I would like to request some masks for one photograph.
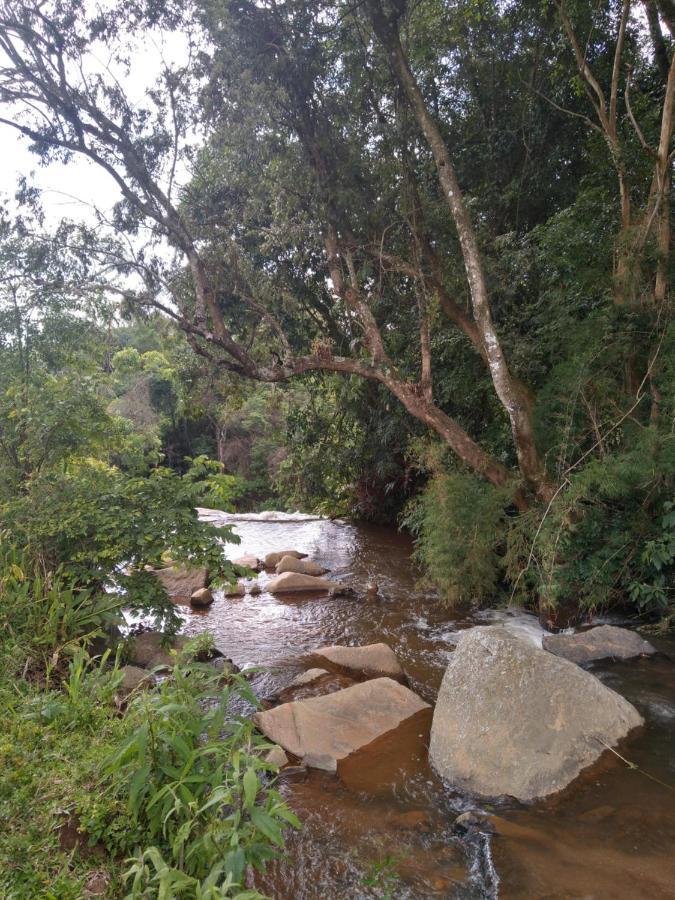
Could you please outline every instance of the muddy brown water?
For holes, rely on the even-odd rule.
[[[631,768],[609,751],[561,794],[526,806],[507,800],[488,803],[458,792],[435,776],[420,745],[401,737],[397,746],[380,746],[373,766],[361,766],[349,777],[337,778],[314,770],[281,778],[277,786],[303,823],[302,831],[288,834],[287,855],[256,880],[256,887],[274,900],[359,900],[365,898],[569,898],[625,900],[675,898],[675,641],[657,638],[653,641],[662,653],[653,658],[594,665],[594,674],[636,704],[647,724],[619,750],[638,768]],[[535,618],[519,611],[491,611],[454,619],[433,594],[417,587],[407,538],[391,529],[311,519],[277,521],[222,514],[216,521],[232,524],[242,544],[225,548],[229,557],[295,547],[331,570],[331,576],[355,587],[357,598],[257,595],[225,600],[220,593],[206,612],[185,611],[184,633],[193,634],[208,628],[215,636],[218,647],[241,667],[263,666],[252,682],[261,698],[284,688],[305,667],[308,654],[321,645],[386,642],[395,650],[408,676],[411,688],[432,704],[461,629],[497,621],[536,642],[543,634]],[[498,834],[457,836],[452,827],[457,814],[475,808],[494,815]],[[365,588],[374,579],[382,596],[378,603],[364,602]],[[263,588],[270,575],[258,577]]]

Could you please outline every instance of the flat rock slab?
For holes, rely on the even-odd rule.
[[[306,558],[308,554],[293,550],[285,550],[274,552],[267,554],[264,559],[264,565],[268,568],[275,568],[284,556],[289,556],[298,559],[302,559]]]
[[[651,655],[656,652],[655,648],[637,633],[628,629],[608,625],[604,625],[574,634],[565,634],[545,635],[542,642],[543,648],[553,654],[578,664],[582,664],[600,659],[611,658],[622,660],[637,656]]]
[[[307,592],[331,592],[340,586],[335,583],[322,578],[293,572],[285,572],[268,583],[266,590],[272,593],[281,593],[286,592],[290,593]]]
[[[332,772],[337,772],[339,762],[399,728],[407,721],[421,712],[430,710],[429,705],[407,688],[388,678],[378,678],[323,696],[284,704],[275,708],[254,714],[253,721],[267,737],[307,765]]]
[[[632,704],[575,664],[547,652],[497,626],[472,628],[464,632],[445,672],[434,713],[429,754],[433,766],[444,779],[469,792],[485,796],[510,795],[524,802],[562,790],[587,766],[644,721]]]
[[[183,599],[188,602],[193,593],[207,586],[208,574],[206,568],[190,568],[180,565],[176,565],[154,571],[154,573],[162,583],[169,596],[174,599]]]
[[[275,568],[278,575],[287,572],[292,572],[314,576],[320,576],[329,571],[314,561],[300,559],[290,556],[285,556],[277,563]]]
[[[381,643],[361,646],[330,646],[320,648],[312,652],[312,658],[334,671],[370,678],[385,676],[401,681],[405,678],[404,672],[394,652],[387,644]]]

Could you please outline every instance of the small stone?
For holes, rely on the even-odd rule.
[[[185,638],[180,636],[167,637],[160,632],[148,631],[136,635],[129,643],[128,659],[130,664],[149,669],[159,667],[170,668],[175,664],[176,658],[172,650],[180,650],[185,643]]]
[[[232,674],[236,674],[240,672],[239,668],[231,659],[221,656],[222,657],[217,657],[210,661],[212,666],[216,671],[224,676],[228,676]]]
[[[206,607],[212,604],[214,600],[213,595],[209,588],[204,587],[196,591],[191,595],[190,602],[192,606],[199,607]]]
[[[352,647],[344,646],[334,646],[322,647],[314,651],[312,656],[334,671],[341,671],[350,674],[357,673],[364,677],[372,677],[386,676],[402,682],[405,678],[403,670],[393,650],[387,645],[382,643]]]
[[[264,758],[266,762],[278,768],[281,768],[288,764],[289,760],[287,755],[283,749],[279,745],[275,745],[272,749],[267,752]]]
[[[281,593],[285,592],[289,593],[300,592],[330,592],[332,588],[336,586],[335,583],[318,577],[291,572],[286,572],[273,579],[267,586],[267,590],[271,593]]]
[[[87,878],[83,890],[83,895],[85,898],[94,897],[104,897],[108,889],[110,881],[110,874],[103,871],[91,873]]]
[[[224,592],[224,596],[229,598],[234,597],[241,597],[245,596],[246,591],[243,583],[239,582],[235,585],[229,585],[225,587]]]
[[[273,569],[283,557],[288,556],[298,559],[303,559],[307,557],[307,553],[302,553],[295,550],[285,550],[267,554],[264,559],[264,567]]]
[[[238,566],[247,568],[257,572],[263,568],[263,562],[257,557],[251,554],[247,554],[232,560],[233,564]]]
[[[611,658],[622,660],[637,656],[653,655],[657,650],[637,633],[628,629],[605,625],[574,634],[566,634],[544,635],[542,642],[543,648],[553,654],[578,664],[582,664],[600,659]]]
[[[256,581],[250,588],[249,592],[251,596],[257,596],[262,593],[262,589],[260,585]]]
[[[476,811],[466,811],[455,818],[453,825],[453,830],[459,834],[474,833],[480,832],[483,833],[495,833],[495,827],[486,816]]]
[[[193,568],[181,565],[174,565],[161,569],[155,570],[154,573],[163,585],[168,595],[175,600],[188,600],[194,592],[206,586],[208,582],[208,570],[202,567]]]

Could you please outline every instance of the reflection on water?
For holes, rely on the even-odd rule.
[[[256,885],[274,900],[336,900],[390,896],[394,898],[612,898],[616,900],[675,897],[675,793],[607,754],[563,793],[525,808],[517,803],[493,803],[487,811],[498,813],[499,834],[491,839],[481,834],[459,839],[451,828],[457,813],[481,805],[440,783],[423,758],[405,772],[390,776],[384,791],[380,780],[356,779],[351,789],[337,779],[315,771],[282,779],[279,788],[303,821],[302,831],[289,837],[288,858],[274,865]],[[493,610],[454,619],[432,594],[416,586],[408,539],[391,529],[348,524],[294,514],[266,513],[239,517],[204,511],[205,517],[233,526],[242,543],[225,547],[232,559],[248,553],[258,556],[289,546],[303,552],[330,570],[330,577],[355,587],[356,597],[275,597],[263,590],[271,575],[260,574],[261,595],[226,599],[217,591],[215,603],[204,612],[185,611],[185,633],[192,634],[207,628],[214,633],[218,647],[241,667],[264,666],[266,670],[253,679],[259,696],[267,696],[286,686],[303,667],[303,657],[321,645],[386,642],[397,652],[413,690],[432,703],[461,630],[476,624],[499,624],[538,644],[543,632],[535,617],[518,610]],[[647,726],[622,749],[633,762],[662,782],[675,785],[675,687],[672,662],[664,656],[624,663],[596,665],[595,673],[638,706]],[[375,603],[364,600],[367,583],[376,580],[382,600]],[[671,653],[673,644],[661,643],[661,648]]]

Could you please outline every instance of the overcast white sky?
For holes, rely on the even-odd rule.
[[[29,176],[29,182],[42,191],[43,205],[50,222],[54,223],[62,218],[81,219],[92,215],[93,207],[107,212],[120,197],[119,190],[111,177],[90,160],[77,155],[66,165],[57,162],[42,167],[37,156],[29,151],[30,141],[10,126],[0,124],[0,198],[13,197],[20,177]],[[130,52],[130,76],[116,68],[115,75],[124,86],[129,102],[141,99],[146,90],[153,86],[161,70],[162,58],[170,65],[185,64],[188,58],[188,44],[185,35],[177,33],[144,32]],[[99,62],[94,58],[92,69]],[[101,56],[108,56],[102,51]]]

